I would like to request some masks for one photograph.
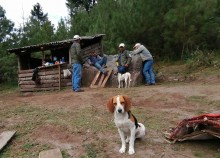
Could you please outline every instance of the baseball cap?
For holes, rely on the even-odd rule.
[[[124,43],[120,43],[119,46],[120,47],[125,47],[125,44]]]
[[[80,37],[79,35],[74,35],[73,40],[77,40],[81,38]]]

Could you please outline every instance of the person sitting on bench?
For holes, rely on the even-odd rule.
[[[107,61],[107,57],[105,56],[102,57],[98,55],[94,50],[93,53],[92,51],[88,59],[88,63],[92,66],[96,67],[97,69],[105,75],[107,75],[107,72],[103,69],[108,67],[106,65]]]

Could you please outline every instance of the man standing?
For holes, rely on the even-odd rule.
[[[128,67],[131,62],[132,58],[131,59],[130,51],[126,50],[125,49],[125,45],[126,44],[122,43],[120,44],[119,45],[119,52],[118,59],[116,61],[118,69],[118,72],[123,74],[124,73],[128,71]]]
[[[145,78],[145,84],[146,86],[151,85],[155,85],[155,77],[153,69],[153,58],[151,54],[147,48],[139,43],[136,43],[134,47],[133,47],[134,49],[133,54],[140,54],[141,60],[142,58],[143,65],[143,69],[142,71]]]
[[[71,44],[70,53],[70,60],[71,58],[70,62],[72,65],[72,87],[73,91],[78,92],[83,92],[83,90],[79,87],[81,87],[81,83],[82,69],[83,61],[81,52],[80,39],[79,35],[75,35],[73,38],[73,41],[74,39],[72,46]]]

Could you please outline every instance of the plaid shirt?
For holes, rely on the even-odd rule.
[[[127,50],[123,50],[125,51],[119,53],[118,59],[115,61],[119,63],[119,66],[123,66],[127,64],[129,65],[130,64],[132,59],[130,53],[131,52]]]

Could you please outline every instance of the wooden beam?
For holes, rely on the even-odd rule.
[[[1,132],[0,139],[0,152],[4,147],[10,140],[14,135],[16,132],[17,131],[6,131],[2,133]]]
[[[106,71],[108,72],[108,74],[105,78],[101,85],[102,88],[106,86],[105,85],[110,76],[112,72],[112,68],[111,70]]]
[[[90,86],[90,88],[94,88],[92,87],[96,85],[95,84],[101,72],[99,71],[98,71]]]

